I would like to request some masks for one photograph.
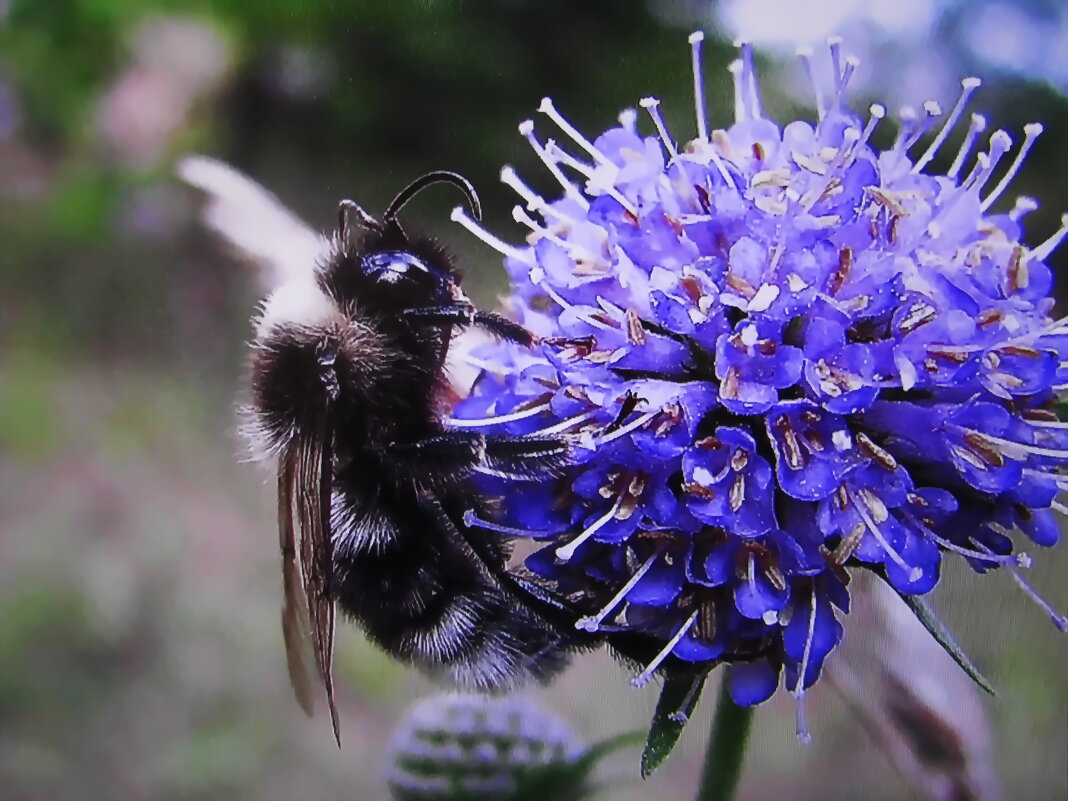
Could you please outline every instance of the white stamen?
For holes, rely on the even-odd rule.
[[[589,209],[589,203],[576,186],[564,174],[558,165],[549,155],[534,135],[534,124],[532,120],[526,120],[519,125],[519,131],[526,139],[537,155],[564,190],[567,195],[578,203],[585,209]]]
[[[741,122],[747,120],[747,113],[746,90],[743,77],[744,66],[741,60],[735,60],[728,65],[728,69],[732,75],[734,90],[734,102],[735,122]]]
[[[939,132],[923,154],[918,160],[912,169],[913,174],[920,172],[935,155],[955,126],[964,110],[972,94],[981,84],[980,78],[970,77],[961,81],[962,91],[954,107]]]
[[[742,71],[742,85],[745,92],[745,101],[747,105],[747,111],[750,119],[761,119],[762,111],[759,95],[759,88],[755,69],[752,43],[747,40],[737,40],[734,45],[741,51]]]
[[[1006,567],[1010,574],[1019,587],[1048,615],[1055,626],[1062,632],[1068,632],[1068,618],[1056,611],[1051,604],[1047,601],[1013,568]]]
[[[941,117],[942,113],[941,107],[936,101],[928,100],[922,106],[924,113],[923,117],[918,122],[916,126],[905,142],[904,147],[905,152],[911,149],[920,138],[928,132],[933,125],[935,120]]]
[[[976,551],[956,544],[941,537],[909,513],[908,520],[915,526],[927,537],[943,548],[963,556],[986,562],[998,564],[1006,564],[1015,563],[1021,566],[1029,565],[1030,561],[1028,556],[1022,552],[1016,556],[1010,555],[1004,556]]]
[[[1040,245],[1033,249],[1030,254],[1030,259],[1038,261],[1044,261],[1060,244],[1068,233],[1068,213],[1061,216],[1061,227],[1051,236]]]
[[[661,139],[672,158],[676,158],[678,154],[677,150],[669,135],[663,120],[658,110],[659,100],[652,97],[645,97],[640,100],[639,105],[646,109],[654,123]]]
[[[596,446],[599,447],[627,435],[636,429],[646,424],[658,414],[662,411],[658,409],[641,415],[630,423],[621,427],[610,434],[601,438],[596,441]]]
[[[535,264],[533,256],[528,250],[522,250],[504,242],[483,228],[469,216],[462,207],[455,207],[450,214],[451,220],[459,223],[471,233],[506,257],[515,259],[521,262],[531,265]]]
[[[840,82],[842,74],[841,61],[841,47],[843,40],[841,36],[831,36],[826,41],[830,54],[833,76],[833,84],[836,88]]]
[[[974,185],[975,190],[980,193],[996,168],[999,162],[1012,146],[1012,139],[1006,131],[1000,129],[991,136],[988,153],[989,162],[983,168]]]
[[[990,166],[990,157],[985,153],[980,152],[976,154],[976,162],[967,177],[961,182],[960,187],[963,190],[970,190],[980,177]]]
[[[575,628],[590,632],[596,632],[604,620],[611,612],[625,597],[651,568],[662,552],[658,549],[642,564],[634,574],[612,598],[596,615],[584,617],[575,622]]]
[[[690,34],[689,41],[691,47],[695,110],[698,139],[708,142],[708,135],[705,108],[705,102],[703,86],[703,78],[701,66],[701,44],[705,38],[703,32],[699,31]]]
[[[1016,199],[1013,209],[1007,214],[1013,222],[1017,222],[1027,214],[1038,209],[1039,205],[1037,201],[1032,197],[1028,196],[1021,196]]]
[[[814,97],[817,113],[817,119],[820,120],[824,117],[826,111],[822,91],[816,78],[812,62],[812,58],[813,54],[810,48],[804,47],[796,49],[796,54],[802,62],[805,71],[813,90]]]
[[[557,291],[546,282],[544,272],[539,266],[530,271],[530,281],[544,292],[564,310],[575,310],[577,317],[592,327],[608,331],[615,331],[615,328],[596,319],[578,307],[565,300]]]
[[[496,424],[511,422],[540,414],[549,407],[549,400],[543,402],[523,410],[502,415],[482,418],[462,418],[446,417],[444,423],[451,428],[476,428]]]
[[[868,141],[876,126],[885,116],[886,111],[885,107],[880,104],[872,104],[869,109],[870,116],[862,133],[859,139],[853,148],[846,162],[847,166],[851,164],[860,150]]]
[[[561,532],[556,532],[548,530],[542,531],[529,530],[506,526],[480,518],[473,510],[466,510],[463,515],[463,521],[466,526],[479,528],[492,531],[509,536],[516,536],[532,538],[549,537]]]
[[[891,149],[895,153],[904,153],[906,143],[916,129],[918,123],[918,116],[914,108],[907,106],[903,106],[899,110],[897,114],[900,126]]]
[[[530,433],[528,436],[546,436],[561,433],[568,429],[581,424],[593,418],[600,409],[595,409],[567,419],[556,424]]]
[[[578,159],[563,149],[553,140],[548,140],[545,146],[546,153],[555,160],[572,168],[587,178],[587,191],[593,194],[597,189],[617,200],[623,208],[636,217],[638,216],[637,208],[619,191],[611,181],[605,181],[603,174],[598,175],[594,168]]]
[[[807,745],[811,743],[812,739],[805,722],[804,707],[804,700],[805,692],[804,685],[814,634],[817,606],[815,590],[813,587],[810,598],[810,611],[806,638],[801,662],[796,683],[792,693],[795,697],[796,709],[795,713],[796,717],[795,729],[798,740]]]
[[[550,205],[547,201],[531,189],[518,175],[512,167],[506,165],[500,172],[500,181],[517,193],[526,203],[528,209],[539,212],[544,216],[552,216],[562,222],[573,225],[576,221],[571,217]]]
[[[549,97],[544,97],[537,109],[548,116],[577,144],[597,161],[605,165],[616,166],[560,114]]]
[[[848,56],[845,61],[845,67],[836,87],[836,104],[841,105],[844,96],[849,83],[856,69],[860,63],[859,59],[854,56]]]
[[[914,582],[920,579],[923,573],[921,568],[908,565],[901,556],[886,539],[855,494],[851,492],[850,499],[854,507],[877,542],[895,564],[907,573],[909,582]]]
[[[955,179],[971,151],[977,137],[986,127],[986,118],[979,114],[972,114],[968,130],[955,158],[947,172],[947,177]]]
[[[1055,429],[1068,430],[1068,422],[1056,421],[1034,420],[1025,420],[1028,424],[1035,427]]]
[[[622,110],[618,116],[619,122],[622,128],[632,133],[636,133],[637,113],[633,108],[627,108]]]
[[[573,556],[576,550],[612,519],[619,510],[627,493],[620,493],[613,505],[607,512],[595,521],[568,544],[558,547],[555,552],[557,558],[565,562],[569,561]]]
[[[1003,194],[1017,174],[1034,142],[1044,129],[1040,123],[1032,123],[1024,126],[1025,139],[1013,162],[999,183],[981,203],[980,210],[984,212]]]
[[[1017,442],[1001,438],[987,433],[961,427],[957,428],[972,434],[989,443],[993,443],[1002,446],[1004,455],[1014,459],[1023,459],[1029,454],[1059,459],[1068,459],[1068,450],[1046,448],[1026,443]]]
[[[674,635],[643,671],[630,680],[633,687],[643,687],[648,683],[655,671],[664,660],[668,657],[675,646],[688,632],[696,622],[699,610],[695,610]]]

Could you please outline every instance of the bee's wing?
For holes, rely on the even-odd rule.
[[[285,598],[282,616],[290,679],[298,700],[306,711],[311,712],[312,688],[303,654],[309,636],[318,672],[324,685],[335,737],[340,745],[339,719],[334,697],[332,669],[336,611],[331,595],[332,571],[332,545],[330,537],[330,511],[332,476],[332,456],[329,444],[329,417],[325,414],[322,428],[313,434],[301,434],[283,450],[279,462],[278,493],[280,541],[283,561],[283,582]],[[299,548],[296,535],[299,531]]]
[[[260,270],[261,283],[268,292],[291,279],[310,272],[329,252],[330,240],[311,228],[287,208],[270,192],[245,175],[227,164],[205,156],[191,155],[179,161],[176,170],[179,177],[189,185],[205,193],[207,197],[202,213],[205,224],[226,240],[239,255],[255,264]]]
[[[280,457],[278,473],[278,521],[282,562],[283,600],[281,619],[289,676],[294,693],[300,705],[307,715],[311,716],[314,711],[314,693],[306,659],[306,653],[310,632],[307,602],[303,594],[303,580],[299,553],[296,546],[295,531],[293,522],[294,462],[288,451]]]

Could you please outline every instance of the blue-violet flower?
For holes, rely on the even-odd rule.
[[[781,679],[798,700],[798,733],[806,738],[801,699],[840,640],[849,603],[847,566],[873,569],[902,594],[927,593],[937,584],[944,552],[961,554],[978,573],[1001,567],[1038,601],[1062,630],[1068,625],[1018,574],[1029,562],[1017,532],[1044,547],[1058,541],[1056,494],[1068,487],[1068,427],[1050,411],[1059,391],[1068,388],[1068,319],[1054,319],[1048,256],[1068,234],[1068,223],[1037,247],[1021,245],[1021,220],[1037,203],[1022,197],[1008,213],[992,214],[1042,128],[1025,125],[1023,142],[995,186],[991,178],[1013,146],[1009,134],[999,130],[974,154],[986,121],[973,114],[956,156],[943,176],[925,170],[958,124],[979,81],[970,77],[945,121],[936,102],[903,113],[895,142],[880,153],[869,142],[886,111],[878,104],[861,120],[843,104],[856,63],[831,40],[832,88],[826,96],[813,78],[817,120],[780,126],[763,115],[750,45],[730,67],[735,87],[734,123],[724,131],[707,129],[700,60],[701,34],[690,38],[698,136],[677,147],[651,97],[641,101],[657,134],[639,134],[635,110],[623,111],[619,124],[590,142],[545,99],[539,109],[561,130],[571,149],[537,138],[530,120],[519,129],[562,189],[559,199],[544,199],[506,167],[501,179],[522,197],[514,217],[530,229],[525,247],[508,246],[458,210],[453,217],[503,254],[512,285],[509,310],[540,339],[534,351],[499,343],[480,346],[470,359],[485,369],[470,395],[453,409],[453,423],[490,432],[568,436],[576,457],[559,480],[547,482],[495,473],[484,478],[501,501],[499,517],[469,523],[531,538],[541,545],[526,566],[588,609],[576,625],[589,631],[639,631],[659,639],[664,648],[634,680],[635,684],[672,662],[727,663],[734,701],[749,705],[768,699]]]

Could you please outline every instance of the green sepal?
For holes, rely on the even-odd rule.
[[[980,688],[992,696],[998,695],[992,685],[982,674],[978,668],[953,637],[949,630],[926,601],[921,596],[898,593],[919,621],[946,652]]]
[[[696,671],[685,670],[666,673],[664,681],[647,737],[641,760],[641,774],[643,779],[649,777],[667,758],[674,748],[699,699],[702,687],[709,673],[708,668]]]

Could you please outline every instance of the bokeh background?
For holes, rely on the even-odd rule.
[[[812,114],[792,49],[838,31],[864,63],[854,83],[854,103],[918,104],[932,96],[948,109],[965,74],[986,78],[976,105],[1019,140],[1022,124],[1039,119],[1047,125],[1014,189],[1044,201],[1026,223],[1031,244],[1051,234],[1068,204],[1068,13],[1060,1],[738,0],[723,2],[568,0],[263,0],[0,0],[0,798],[15,800],[382,799],[388,734],[404,707],[433,686],[370,648],[348,626],[340,632],[338,668],[346,749],[336,751],[325,719],[306,720],[289,694],[278,627],[279,585],[271,481],[239,460],[232,399],[240,392],[249,315],[259,294],[257,276],[197,225],[197,198],[173,178],[174,161],[190,152],[211,153],[242,168],[317,227],[330,227],[340,196],[379,210],[399,187],[428,167],[459,169],[480,188],[490,229],[516,238],[509,193],[496,181],[500,165],[512,163],[537,187],[550,187],[515,129],[546,94],[587,133],[612,125],[619,110],[655,93],[676,135],[692,129],[688,32],[706,29],[706,81],[714,125],[728,125],[730,40],[741,33],[757,40],[770,111],[781,119]],[[980,711],[961,756],[939,752],[938,726],[953,728],[952,711],[912,725],[925,752],[986,775],[967,798],[1060,799],[1068,795],[1068,644],[1004,574],[978,578],[954,565],[933,601],[1001,693],[993,700],[960,689]],[[894,768],[876,718],[855,715],[858,700],[883,698],[890,674],[917,685],[960,682],[926,657],[888,668],[883,627],[860,614],[849,620],[841,671],[809,698],[815,743],[806,749],[793,738],[792,703],[785,694],[760,710],[741,795],[745,799],[926,799],[900,763]],[[624,670],[602,655],[583,658],[553,687],[537,694],[591,741],[647,725],[656,689],[631,690]],[[617,756],[606,771],[611,799],[684,799],[693,792],[712,708],[711,690],[677,753],[653,780],[637,780],[637,752]],[[471,295],[490,306],[505,287],[496,255],[448,221],[449,193],[430,192],[408,215],[448,238],[462,258]],[[1039,555],[1030,578],[1060,610],[1068,609],[1068,556],[1062,551]],[[884,145],[893,134],[888,124],[875,137]],[[1068,247],[1053,259],[1064,272]]]

